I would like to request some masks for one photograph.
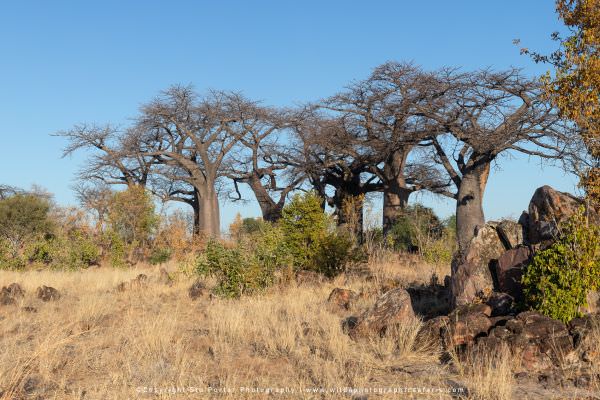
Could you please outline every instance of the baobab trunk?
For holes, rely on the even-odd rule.
[[[271,222],[275,222],[280,219],[284,203],[283,201],[278,203],[274,202],[265,188],[262,183],[259,177],[254,177],[256,178],[252,178],[249,184],[261,209],[263,220]]]
[[[386,187],[383,194],[383,234],[386,235],[398,221],[408,204],[409,197],[412,192],[412,190],[404,188],[394,185],[392,188]]]
[[[336,211],[338,218],[338,226],[347,228],[360,241],[362,241],[363,233],[363,227],[364,223],[363,219],[364,201],[364,194],[357,193],[346,191],[342,188],[338,188],[336,191]]]
[[[460,252],[464,251],[473,237],[477,228],[485,224],[485,218],[483,210],[483,200],[484,192],[490,169],[490,163],[485,162],[475,165],[464,172],[458,189],[456,211],[457,239]]]
[[[197,213],[195,209],[195,231],[199,234],[217,238],[220,236],[220,221],[218,197],[214,186],[209,187],[204,187],[198,190],[199,195]]]
[[[410,149],[405,149],[393,152],[386,161],[383,170],[384,181],[383,198],[383,232],[385,236],[399,219],[408,204],[408,200],[412,190],[406,187],[406,183],[404,175],[404,170],[408,154]]]

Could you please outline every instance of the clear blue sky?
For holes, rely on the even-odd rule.
[[[543,73],[548,67],[534,64],[511,42],[517,37],[528,47],[544,52],[555,48],[548,35],[561,27],[554,12],[554,2],[513,0],[495,1],[254,1],[23,1],[3,2],[0,11],[0,132],[2,151],[0,159],[0,183],[27,187],[35,183],[51,190],[60,204],[75,204],[70,185],[84,155],[60,159],[63,140],[49,135],[79,122],[107,122],[126,123],[140,105],[171,84],[192,83],[200,90],[208,88],[241,90],[248,96],[273,105],[290,105],[331,95],[352,80],[366,77],[372,68],[388,60],[412,61],[430,69],[448,65],[472,69],[483,67],[506,68],[511,66],[522,67],[530,75]],[[534,189],[545,183],[562,190],[573,191],[576,180],[557,169],[541,169],[537,161],[517,156],[512,159],[503,159],[490,178],[484,205],[487,217],[518,216],[526,206]],[[239,209],[244,216],[259,215],[258,207],[252,202],[247,205],[225,204],[222,210],[224,227]],[[420,198],[443,215],[452,213],[452,204],[426,195]]]

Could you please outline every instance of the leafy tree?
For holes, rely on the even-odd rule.
[[[555,74],[547,73],[543,80],[547,94],[555,106],[560,110],[561,114],[575,122],[581,130],[581,137],[592,159],[588,169],[582,173],[582,184],[589,197],[596,206],[600,204],[600,60],[600,0],[556,0],[556,11],[570,32],[564,39],[557,32],[552,35],[553,39],[559,42],[559,49],[548,56],[522,49],[522,53],[530,54],[536,62],[546,62],[555,66]]]
[[[159,221],[154,212],[154,206],[150,196],[142,186],[132,186],[123,191],[114,193],[109,204],[108,215],[108,222],[110,230],[121,239],[124,243],[132,248],[143,248],[147,245],[154,230]]]
[[[302,195],[298,194],[293,197],[289,204],[284,207],[280,223],[284,233],[286,242],[295,261],[295,266],[300,269],[306,268],[309,264],[311,259],[317,254],[319,245],[322,239],[327,233],[328,218],[321,207],[321,198],[314,192],[309,192]]]
[[[48,200],[38,196],[27,194],[16,194],[0,201],[0,238],[4,239],[10,245],[13,257],[17,256],[22,251],[24,246],[28,241],[40,236],[50,233],[52,230],[52,223],[48,216],[50,208],[50,204]]]

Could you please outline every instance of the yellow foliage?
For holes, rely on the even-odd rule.
[[[588,150],[596,163],[596,167],[592,168],[582,179],[582,185],[593,204],[600,205],[600,172],[597,167],[600,157],[600,4],[600,0],[557,0],[556,6],[559,16],[571,32],[571,36],[562,42],[562,47],[559,53],[560,57],[556,62],[556,76],[552,79],[548,74],[544,80],[547,92],[554,103],[564,116],[574,121],[582,130],[582,138]]]

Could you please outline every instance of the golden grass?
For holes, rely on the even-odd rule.
[[[26,296],[15,305],[0,307],[0,399],[105,399],[272,398],[267,389],[285,392],[279,398],[336,399],[362,394],[344,388],[379,390],[386,388],[411,388],[448,389],[451,381],[467,383],[477,399],[509,399],[513,383],[508,357],[496,355],[488,359],[473,359],[470,364],[458,364],[458,371],[441,364],[436,346],[418,341],[417,334],[422,322],[415,318],[393,329],[384,337],[354,342],[341,330],[341,320],[347,316],[359,314],[373,303],[382,284],[391,280],[400,285],[429,282],[432,273],[442,277],[448,272],[440,267],[429,267],[409,257],[402,259],[387,259],[371,264],[374,280],[343,276],[322,284],[277,286],[260,295],[234,300],[205,297],[194,302],[186,295],[193,278],[178,273],[172,286],[159,283],[157,268],[122,270],[103,268],[78,272],[40,271],[0,272],[0,287],[17,281],[26,291]],[[337,310],[327,304],[328,295],[334,287],[346,287],[365,294],[351,311]],[[146,288],[119,292],[114,289],[121,282],[130,280],[141,272],[151,277]],[[451,398],[447,392],[425,394],[371,393],[368,398]],[[43,303],[35,297],[35,289],[41,285],[56,287],[63,295],[58,301]],[[34,307],[38,312],[26,311],[23,307]],[[186,392],[172,395],[171,390]]]

